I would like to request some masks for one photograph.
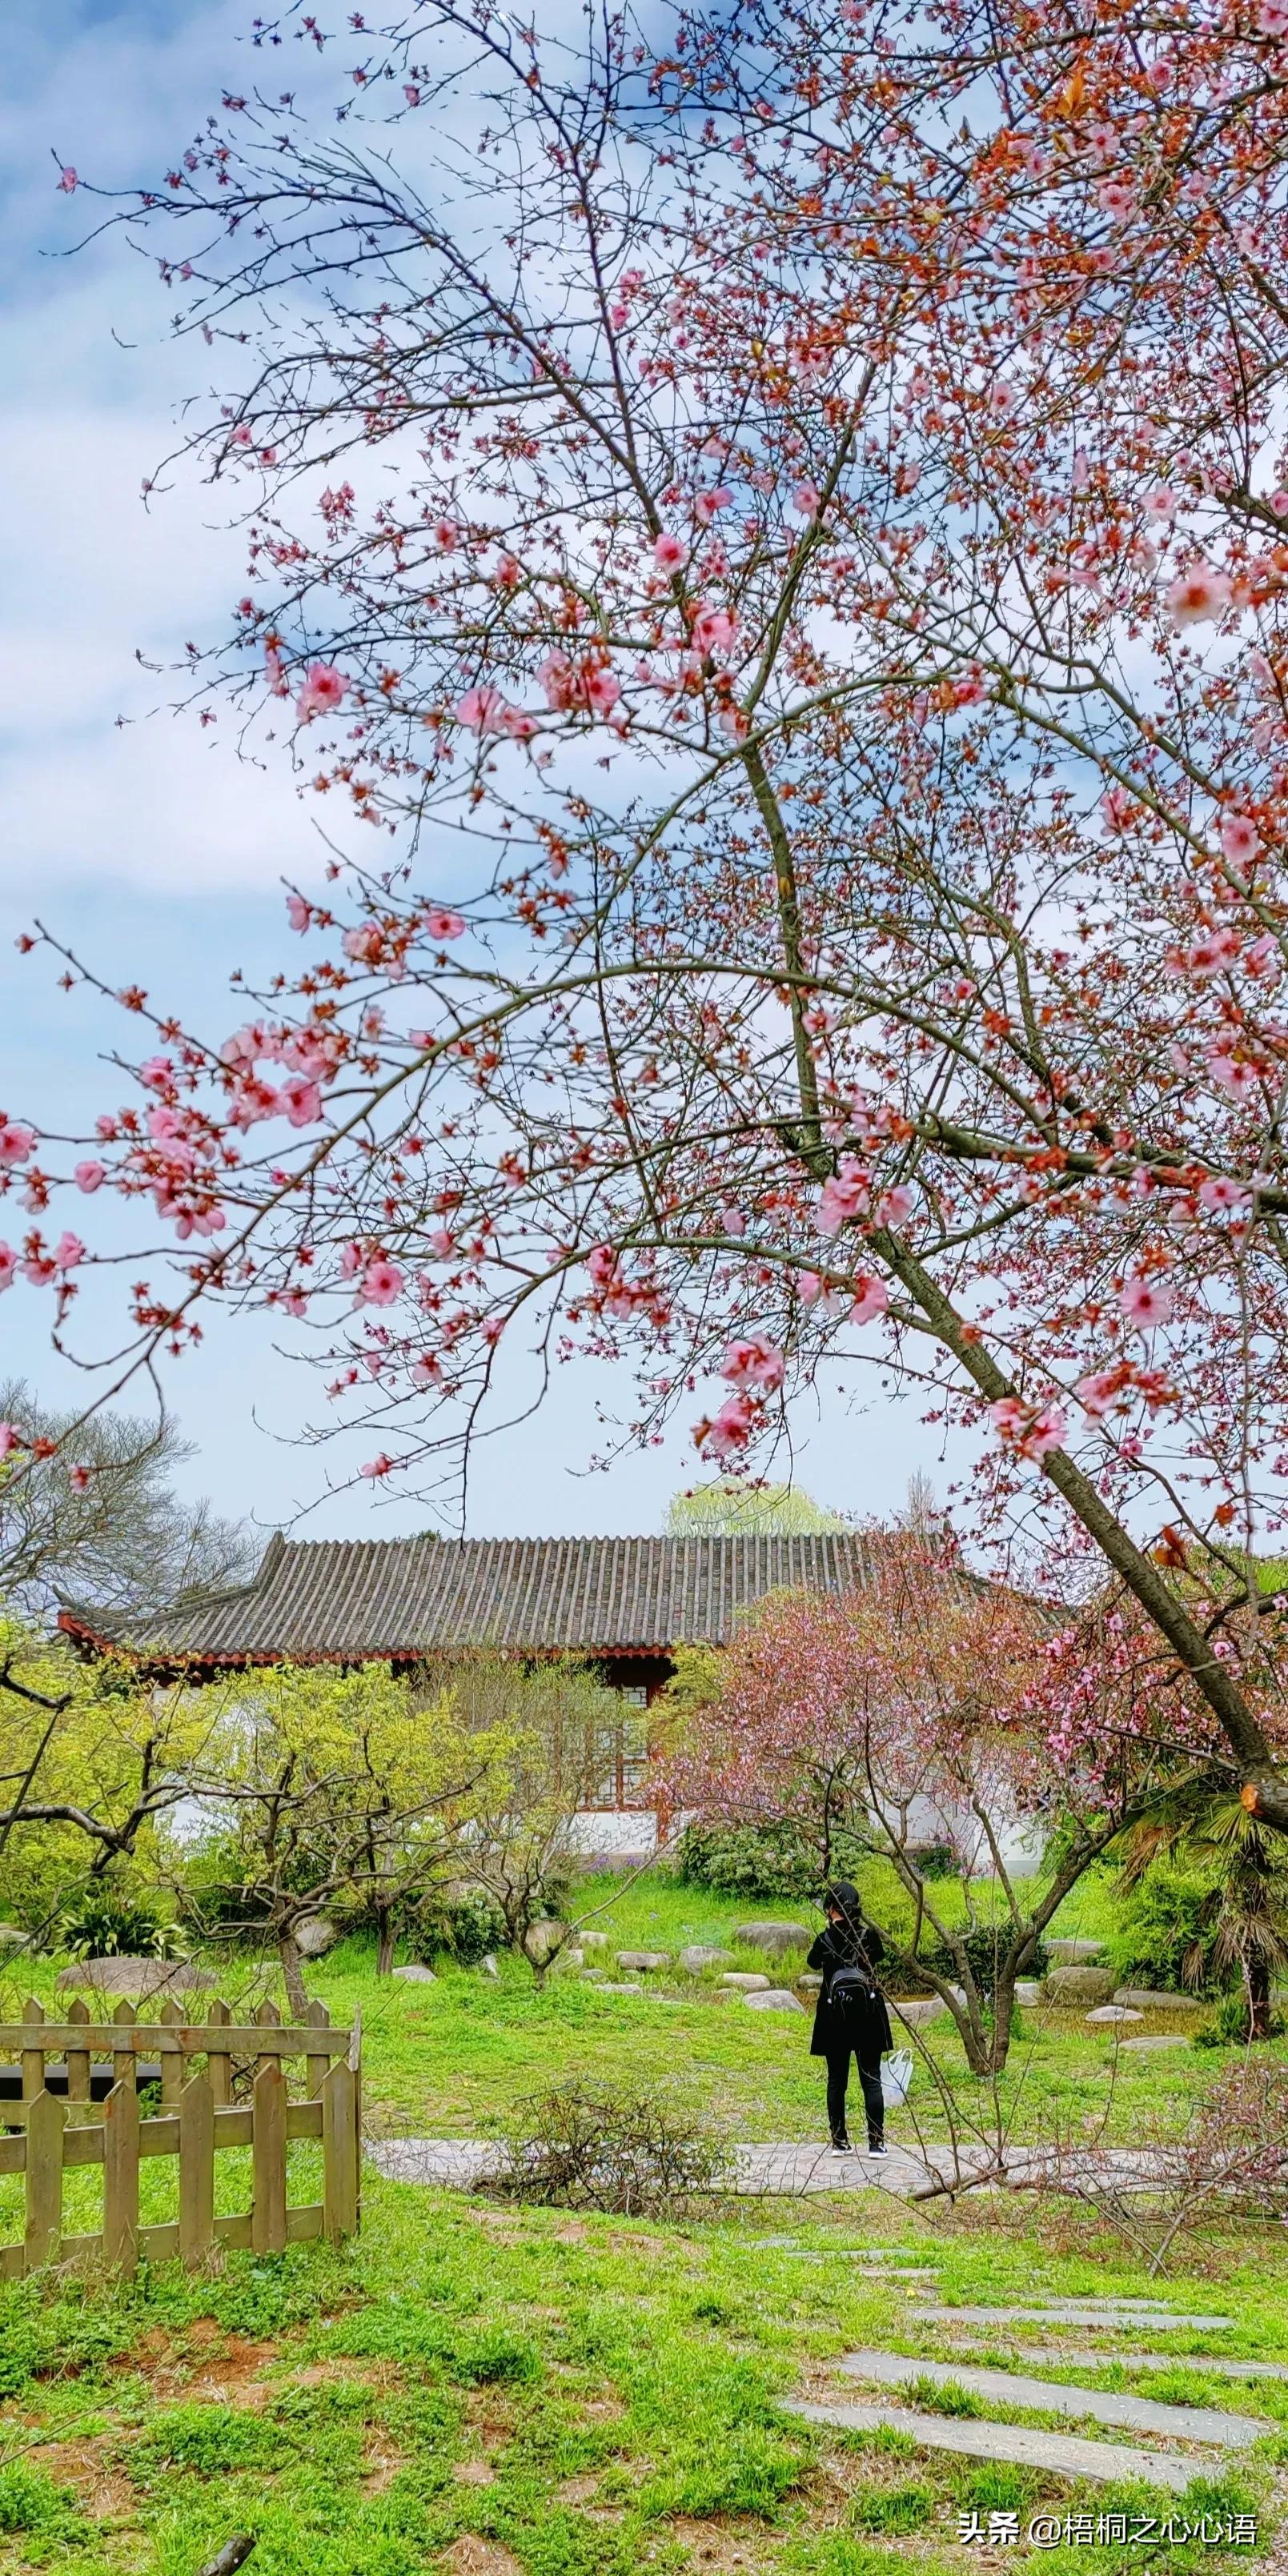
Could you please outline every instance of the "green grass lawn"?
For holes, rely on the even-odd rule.
[[[807,2264],[767,2238],[794,2223],[794,2243],[819,2251],[879,2240],[937,2262],[950,2299],[1150,2287],[1104,2248],[1061,2254],[1050,2223],[1008,2209],[1006,2226],[865,2202],[828,2215],[778,2207],[688,2228],[512,2211],[372,2180],[361,2237],[344,2249],[298,2248],[279,2258],[232,2257],[209,2279],[166,2265],[127,2289],[37,2282],[0,2289],[0,2571],[69,2570],[80,2576],[188,2576],[235,2531],[257,2534],[254,2576],[506,2576],[702,2576],[874,2576],[962,2567],[954,2517],[961,2510],[1142,2510],[1159,2503],[1138,2488],[1083,2493],[1050,2476],[915,2451],[905,2435],[846,2436],[805,2426],[778,2412],[780,2394],[828,2385],[835,2360],[854,2344],[909,2339],[903,2287],[872,2282],[843,2260]],[[1213,2303],[1212,2268],[1238,2328],[1222,2348],[1288,2356],[1287,2253],[1214,2248],[1204,2281],[1168,2283],[1168,2298]],[[1288,2389],[1257,2382],[1233,2401],[1265,2416],[1266,2442],[1231,2466],[1195,2451],[1195,2490],[1163,2512],[1261,2512],[1288,2450]],[[1123,2560],[1111,2546],[1031,2551],[1022,2541],[1014,2556],[1105,2570]],[[1163,2553],[1177,2573],[1250,2553],[1195,2546]],[[1167,2390],[1231,2399],[1187,2358]]]

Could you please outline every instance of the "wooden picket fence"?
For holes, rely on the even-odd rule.
[[[23,2099],[0,2102],[0,2173],[25,2175],[24,2241],[0,2247],[0,2277],[13,2279],[52,2263],[98,2258],[121,2272],[177,2255],[190,2267],[203,2263],[217,2245],[268,2253],[319,2235],[335,2242],[356,2230],[360,2219],[360,2029],[334,2028],[321,2002],[313,2002],[304,2025],[285,2025],[275,2005],[263,2005],[252,2024],[236,2025],[225,2002],[213,2002],[205,2023],[187,2022],[177,2003],[163,2004],[159,2022],[141,2023],[134,2005],[122,2001],[110,2022],[94,2022],[84,2001],[72,2002],[65,2023],[48,2020],[38,2000],[28,1999],[21,2024],[0,2025],[0,2057],[21,2058]],[[103,2167],[103,2226],[99,2234],[67,2237],[63,2229],[63,2173],[82,2164]],[[139,2224],[139,2168],[144,2158],[178,2156],[179,2217],[165,2224]],[[291,2208],[287,2199],[287,2144],[305,2138],[322,2141],[323,2200]],[[216,2156],[222,2148],[251,2147],[251,2209],[216,2215]],[[160,2116],[141,2117],[136,2076],[137,2059],[160,2062]],[[110,2055],[114,2083],[101,2104],[91,2100],[91,2062]],[[254,2066],[249,2105],[233,2106],[233,2060]],[[290,2100],[283,2060],[304,2058],[305,2098]],[[46,2060],[66,2058],[66,2096],[46,2089]]]

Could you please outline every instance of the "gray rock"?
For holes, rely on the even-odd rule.
[[[216,1979],[188,1963],[120,1956],[86,1960],[60,1973],[56,1982],[60,1992],[88,1988],[97,1993],[134,2001],[213,1989]]]
[[[949,2015],[949,2006],[939,1995],[897,2001],[894,2007],[895,2019],[913,2029],[923,2028]]]
[[[333,1920],[322,1915],[303,1918],[295,1927],[295,1941],[301,1956],[306,1959],[321,1958],[334,1948],[341,1936],[340,1928]]]
[[[815,1996],[821,1991],[823,1980],[820,1973],[804,1971],[794,1981],[794,1990],[804,1995]]]
[[[602,1953],[607,1951],[609,1944],[607,1935],[598,1931],[585,1931],[579,1935],[580,1945],[588,1953]]]
[[[1059,1964],[1076,1964],[1097,1961],[1102,1958],[1104,1947],[1103,1940],[1058,1937],[1048,1940],[1044,1945],[1049,1958]]]
[[[763,1974],[747,1972],[726,1972],[718,1978],[719,1987],[750,1993],[756,1992],[763,1993],[771,1990],[771,1980]]]
[[[584,1947],[579,1944],[571,1945],[560,1954],[557,1964],[560,1968],[577,1969],[584,1967],[585,1961]]]
[[[628,1982],[616,1982],[605,1980],[599,1985],[599,1991],[610,1994],[641,1994],[644,1990],[638,1981]]]
[[[648,1973],[653,1973],[666,1969],[670,1964],[670,1954],[662,1951],[640,1950],[623,1950],[616,1953],[616,1963],[619,1969]]]
[[[408,1964],[394,1969],[392,1973],[395,1979],[418,1984],[437,1982],[435,1971],[422,1964]]]
[[[1015,1982],[1014,1993],[1016,2003],[1023,2009],[1032,2009],[1038,2006],[1042,1999],[1042,1985],[1040,1980],[1032,1979],[1020,1979]]]
[[[1123,2025],[1142,2021],[1144,2017],[1142,2013],[1114,2002],[1095,2007],[1084,2016],[1088,2025]]]
[[[524,1944],[526,1954],[529,1960],[539,1965],[548,1964],[568,1938],[570,1927],[562,1921],[537,1921],[528,1927]]]
[[[1188,2050],[1191,2044],[1188,2038],[1179,2034],[1132,2037],[1123,2041],[1121,2051],[1139,2054],[1180,2049]]]
[[[479,1963],[479,1973],[489,1979],[498,1979],[500,1974],[497,1960],[494,1954],[486,1954]]]
[[[1081,2003],[1088,2007],[1108,2002],[1113,1992],[1114,1980],[1111,1970],[1090,1966],[1078,1965],[1063,1965],[1052,1970],[1044,1979],[1044,1994],[1048,2001],[1060,2003]]]
[[[1121,1987],[1116,1990],[1112,1998],[1115,2004],[1142,2010],[1197,2011],[1203,2007],[1200,1997],[1164,1991]]]
[[[732,1963],[735,1953],[715,1945],[692,1944],[681,1950],[678,1956],[678,1964],[688,1975],[701,1976],[716,1968]]]
[[[809,1948],[814,1936],[810,1927],[798,1922],[765,1920],[746,1923],[735,1927],[733,1937],[737,1941],[762,1950],[772,1957],[780,1957],[794,1948]]]
[[[743,1999],[746,2007],[756,2011],[769,2011],[792,2012],[804,2015],[805,2007],[794,1993],[786,1989],[769,1988],[763,1991],[753,1991],[745,1993]]]

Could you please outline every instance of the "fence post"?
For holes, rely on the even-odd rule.
[[[327,2053],[307,2055],[305,2087],[307,2096],[312,2099],[320,2094],[331,2060]],[[326,2005],[318,1997],[309,2002],[305,2018],[307,2022],[320,2028],[329,2025],[330,2018]]]
[[[132,2050],[124,2049],[113,2052],[113,2085],[128,2081],[137,2093],[136,2056]],[[134,2024],[136,2017],[136,2007],[123,1998],[116,2006],[112,2018],[115,2025]]]
[[[21,2052],[23,2100],[33,2102],[44,2089],[45,2054],[43,2048],[34,2046]],[[24,2024],[39,2025],[46,2020],[44,2008],[37,1998],[28,1996],[22,2015]]]
[[[164,2110],[173,2110],[179,2103],[183,2089],[183,2058],[177,2050],[167,2050],[161,2045],[159,2051],[161,2074],[161,2102]],[[172,2027],[184,2021],[183,2009],[172,1999],[168,1999],[161,2005],[159,2017],[161,2024]]]
[[[286,2243],[286,2082],[279,2058],[262,2064],[254,2080],[252,2096],[252,2247],[257,2253],[282,2250]]]
[[[85,2105],[91,2101],[91,2061],[89,2051],[69,2048],[67,2055],[67,2098],[69,2104]],[[68,2008],[67,2021],[74,2023],[88,2023],[90,2016],[88,2005],[81,1997],[73,1998]]]
[[[341,2061],[332,2066],[322,2085],[324,2169],[324,2234],[332,2243],[356,2232],[358,2221],[358,2163],[357,2086],[354,2071],[347,2062]]]
[[[228,2025],[231,2018],[230,2006],[220,1998],[210,2003],[207,2019],[212,2035],[207,2050],[208,2074],[215,2108],[228,2107],[232,2099],[231,2076],[231,2061],[227,2050],[220,2050],[214,2035],[219,2027]]]
[[[181,2258],[190,2269],[204,2261],[214,2244],[214,2183],[215,2165],[213,2089],[208,2077],[193,2075],[183,2087],[179,2100],[180,2148],[179,2177],[179,2233]]]
[[[37,2270],[56,2258],[62,2226],[63,2143],[66,2109],[62,2101],[42,2090],[30,2103],[26,2127],[26,2211],[24,2267],[27,2272]]]
[[[131,2275],[137,2267],[139,2180],[139,2119],[138,2094],[130,2059],[126,2059],[130,2072],[116,2081],[103,2106],[104,2184],[103,2215],[103,2253],[105,2263]]]

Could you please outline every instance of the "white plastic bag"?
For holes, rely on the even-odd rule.
[[[882,2061],[881,2072],[883,2099],[887,2108],[898,2108],[906,2102],[912,2078],[914,2062],[912,2051],[901,2049],[885,2056]]]

